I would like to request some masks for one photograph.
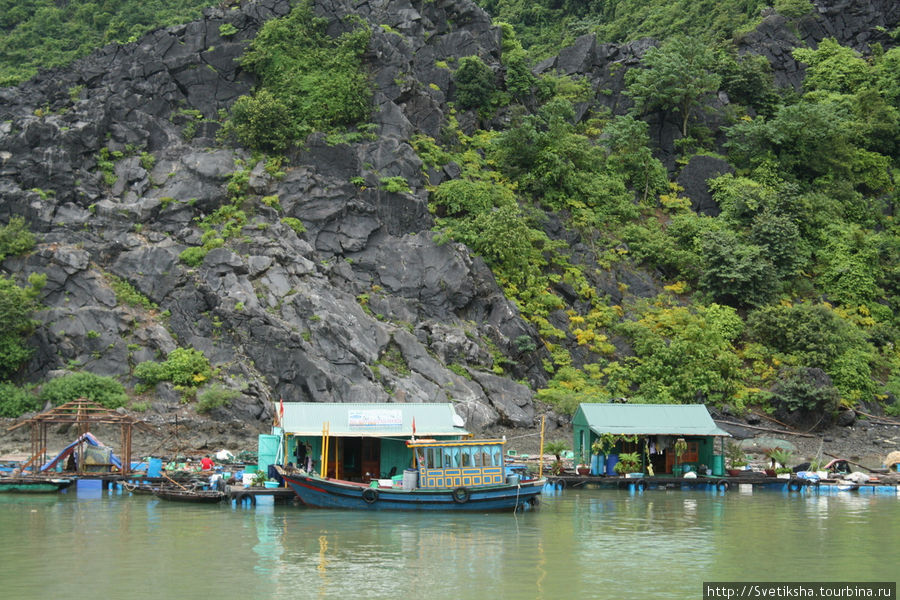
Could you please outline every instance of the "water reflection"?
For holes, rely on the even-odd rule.
[[[843,494],[827,496],[758,492],[752,495],[650,490],[637,494],[614,490],[567,490],[545,497],[539,510],[523,514],[376,514],[303,509],[289,506],[215,507],[162,502],[150,497],[111,494],[0,498],[0,535],[17,543],[0,545],[0,559],[5,568],[4,597],[27,598],[99,595],[118,598],[202,597],[231,598],[321,598],[419,596],[431,599],[622,597],[675,598],[699,597],[702,580],[780,580],[817,579],[857,581],[895,579],[894,549],[900,542],[900,506],[897,498]],[[48,565],[66,577],[46,578]]]

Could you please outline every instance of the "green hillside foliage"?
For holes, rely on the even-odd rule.
[[[29,359],[33,352],[26,342],[27,337],[33,332],[36,322],[30,317],[39,307],[40,291],[46,283],[46,275],[33,274],[29,278],[28,284],[20,288],[15,282],[4,275],[0,275],[0,381],[6,380],[14,375],[25,361]]]
[[[896,48],[864,58],[828,39],[815,50],[798,50],[795,57],[810,66],[801,94],[776,90],[766,61],[752,56],[737,57],[727,45],[713,48],[696,37],[673,36],[645,55],[641,68],[627,73],[628,93],[637,101],[633,115],[614,117],[599,108],[575,125],[572,102],[591,101],[583,80],[546,76],[530,83],[530,92],[506,83],[512,118],[504,129],[464,136],[451,123],[441,145],[421,138],[415,146],[427,165],[464,164],[463,177],[434,188],[432,208],[440,235],[466,243],[488,261],[509,296],[536,327],[551,358],[543,365],[554,377],[537,396],[569,413],[580,403],[625,395],[638,402],[706,402],[742,410],[750,405],[826,412],[861,402],[891,401],[898,388],[900,367],[897,277],[900,251],[894,217],[900,131]],[[642,114],[646,110],[668,111],[682,126],[680,165],[696,152],[721,153],[737,171],[709,182],[721,214],[715,218],[696,214],[654,155]],[[632,269],[637,266],[660,275],[665,289],[656,297],[614,305],[591,284],[593,269]],[[724,146],[713,146],[711,132],[695,127],[713,95],[723,89],[732,98]],[[546,221],[557,218],[590,254],[578,257],[544,231]],[[501,12],[504,47],[522,55],[514,14]],[[629,341],[633,354],[619,355],[609,341],[615,336]],[[551,29],[564,23],[544,14],[544,26]],[[540,102],[535,110],[516,105],[516,99]],[[568,15],[586,14],[592,3],[584,3]],[[559,327],[559,312],[567,314],[567,326]],[[578,299],[566,298],[563,289],[575,290]],[[535,21],[522,19],[526,32]],[[544,6],[533,2],[530,15]]]
[[[41,406],[49,403],[56,406],[81,398],[86,398],[108,408],[116,408],[126,405],[128,398],[122,384],[112,377],[102,376],[87,372],[77,372],[52,379],[42,385],[38,397]]]
[[[224,127],[223,137],[233,136],[242,144],[258,150],[280,152],[314,131],[337,131],[368,119],[372,94],[367,72],[362,63],[362,55],[367,49],[371,33],[359,18],[347,17],[347,31],[334,39],[326,33],[327,20],[313,16],[307,2],[294,7],[286,17],[267,21],[242,58],[241,65],[258,75],[259,87],[255,93],[238,99],[232,109],[231,117]]]
[[[107,43],[135,41],[139,36],[158,28],[188,22],[200,17],[203,8],[218,3],[211,0],[72,0],[65,2],[56,2],[52,0],[0,0],[0,87],[15,85],[31,77],[41,68],[61,67]]]
[[[624,42],[650,37],[662,40],[677,34],[711,43],[731,39],[736,32],[751,29],[761,19],[759,10],[772,3],[763,0],[475,0],[495,18],[514,26],[523,45],[537,58],[553,55],[561,48],[572,43],[578,36],[591,33],[596,34],[600,42]],[[805,3],[808,12],[812,4],[806,0],[782,0],[787,4]]]

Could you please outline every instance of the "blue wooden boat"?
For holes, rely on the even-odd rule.
[[[502,450],[503,440],[412,440],[406,443],[414,454],[416,468],[404,471],[402,487],[373,487],[364,483],[325,478],[299,470],[277,467],[279,473],[305,506],[320,508],[341,508],[367,510],[400,510],[487,511],[522,510],[535,505],[545,483],[544,479],[523,480],[517,475],[507,475]]]

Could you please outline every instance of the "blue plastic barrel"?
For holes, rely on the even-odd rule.
[[[614,467],[619,461],[619,456],[616,454],[609,454],[606,458],[606,475],[615,475],[616,473]]]
[[[148,477],[161,477],[162,461],[160,458],[149,458],[149,464],[147,474]]]
[[[591,455],[590,473],[592,476],[596,476],[602,474],[601,460],[601,456],[597,454]]]

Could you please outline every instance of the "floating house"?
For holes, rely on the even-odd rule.
[[[614,474],[613,466],[621,453],[637,452],[642,458],[642,471],[647,472],[650,465],[656,475],[669,474],[680,476],[686,470],[702,471],[705,466],[713,476],[724,475],[723,440],[731,435],[717,426],[704,405],[640,404],[610,403],[581,403],[574,416],[573,425],[575,456],[587,464],[591,459],[592,474]],[[600,439],[609,446],[600,459],[605,462],[600,466],[591,446]],[[676,443],[683,451],[679,457],[676,453]]]
[[[367,482],[371,480],[399,476],[413,465],[413,454],[406,442],[414,437],[438,440],[457,440],[469,435],[463,419],[458,416],[450,403],[306,403],[284,402],[281,427],[276,427],[272,436],[260,436],[260,469],[267,455],[278,456],[270,461],[282,464],[292,463],[321,474],[323,457],[327,456],[325,472],[327,476],[346,480]],[[277,447],[267,452],[264,437],[270,438],[269,442]]]

